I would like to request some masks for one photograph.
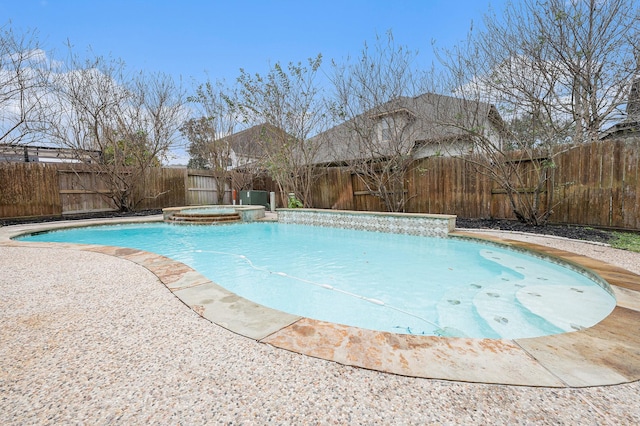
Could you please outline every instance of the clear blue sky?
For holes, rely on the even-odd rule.
[[[192,81],[203,82],[209,76],[211,80],[224,79],[231,83],[238,75],[240,67],[251,73],[263,73],[275,62],[303,61],[321,52],[327,65],[330,59],[340,60],[349,55],[358,55],[365,41],[372,43],[376,35],[384,35],[387,30],[392,30],[397,43],[418,51],[420,63],[427,67],[433,62],[431,39],[441,46],[450,46],[465,37],[472,21],[478,27],[490,6],[500,11],[506,0],[326,0],[322,1],[288,0],[241,1],[223,0],[0,0],[0,25],[8,24],[17,30],[38,29],[40,42],[46,50],[54,50],[54,56],[65,57],[67,39],[73,44],[75,53],[84,54],[90,47],[94,53],[123,59],[130,70],[161,71],[182,78],[188,87]]]

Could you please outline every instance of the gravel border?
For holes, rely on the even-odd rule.
[[[640,422],[640,383],[581,389],[554,389],[472,384],[402,377],[345,366],[276,349],[236,335],[199,317],[171,294],[149,271],[128,261],[101,254],[71,250],[0,246],[0,292],[0,423],[8,425],[29,424],[128,424],[155,423],[332,424],[636,424]],[[505,238],[520,239],[587,255],[640,273],[640,255],[593,244],[506,233]]]

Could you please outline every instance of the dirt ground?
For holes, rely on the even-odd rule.
[[[593,241],[597,242],[606,243],[610,241],[613,237],[613,233],[609,231],[582,226],[564,225],[554,225],[536,226],[528,225],[515,221],[491,219],[469,219],[457,218],[456,225],[459,228],[484,229],[491,229],[509,231],[515,231],[545,235],[549,235],[562,237],[579,240]]]

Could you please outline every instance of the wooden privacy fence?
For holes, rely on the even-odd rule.
[[[100,179],[100,175],[90,170],[86,170],[77,167],[73,169],[66,167],[56,169],[58,180],[58,188],[59,200],[62,214],[70,214],[113,210],[113,206],[107,197],[110,191],[106,184]],[[53,187],[51,190],[52,194],[56,191]]]
[[[210,172],[197,170],[190,170],[187,176],[187,182],[186,186],[187,194],[187,205],[209,205],[218,204],[218,180],[213,178],[213,176]],[[221,189],[224,193],[223,204],[231,204],[231,181],[226,181],[223,189]]]
[[[51,216],[61,214],[61,200],[59,190],[59,182],[56,167],[37,163],[0,163],[0,217],[8,218],[30,216]]]
[[[640,159],[640,139],[634,138],[585,144],[568,149],[554,158],[553,179],[546,189],[546,196],[553,194],[553,212],[550,222],[640,230],[640,192],[638,188]],[[76,166],[72,170],[69,165],[33,163],[0,163],[0,217],[48,216],[113,209],[104,195],[107,190],[100,182],[99,176]],[[514,219],[507,197],[497,184],[460,159],[439,157],[415,161],[405,176],[405,192],[408,200],[405,211],[412,212],[452,214],[467,218],[487,218]],[[185,205],[216,204],[218,190],[214,172],[167,168],[155,168],[150,170],[137,190],[142,201],[138,206],[139,210]],[[380,199],[368,193],[359,178],[343,168],[327,168],[314,182],[312,206],[317,208],[379,211],[384,209]],[[270,179],[255,179],[252,189],[279,192]],[[225,204],[230,202],[230,182],[225,184]],[[279,206],[286,204],[286,194],[279,194]]]
[[[99,173],[79,165],[35,163],[0,163],[0,218],[40,217],[114,210],[114,206],[108,197],[109,189],[101,179]],[[217,181],[215,173],[210,171],[172,168],[151,168],[134,190],[134,198],[141,200],[137,207],[140,210],[186,205],[216,204],[217,198]],[[225,185],[225,202],[230,202],[230,182]]]
[[[548,186],[543,202],[547,202],[549,191],[553,191],[551,222],[640,230],[640,211],[639,166],[640,139],[634,138],[585,144],[570,148],[554,157],[553,180]],[[434,157],[418,160],[413,163],[405,177],[405,190],[408,200],[405,211],[422,213],[453,214],[466,218],[484,218],[515,219],[504,190],[492,180],[477,171],[469,163],[457,158]],[[317,208],[359,210],[383,210],[383,205],[377,197],[368,194],[359,179],[345,168],[329,168],[316,182],[313,195],[313,206]]]

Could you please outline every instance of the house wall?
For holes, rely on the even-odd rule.
[[[431,143],[424,143],[417,146],[413,152],[413,158],[416,160],[429,157],[446,157],[466,155],[473,151],[473,143],[462,141],[456,141],[443,144],[435,142]]]

